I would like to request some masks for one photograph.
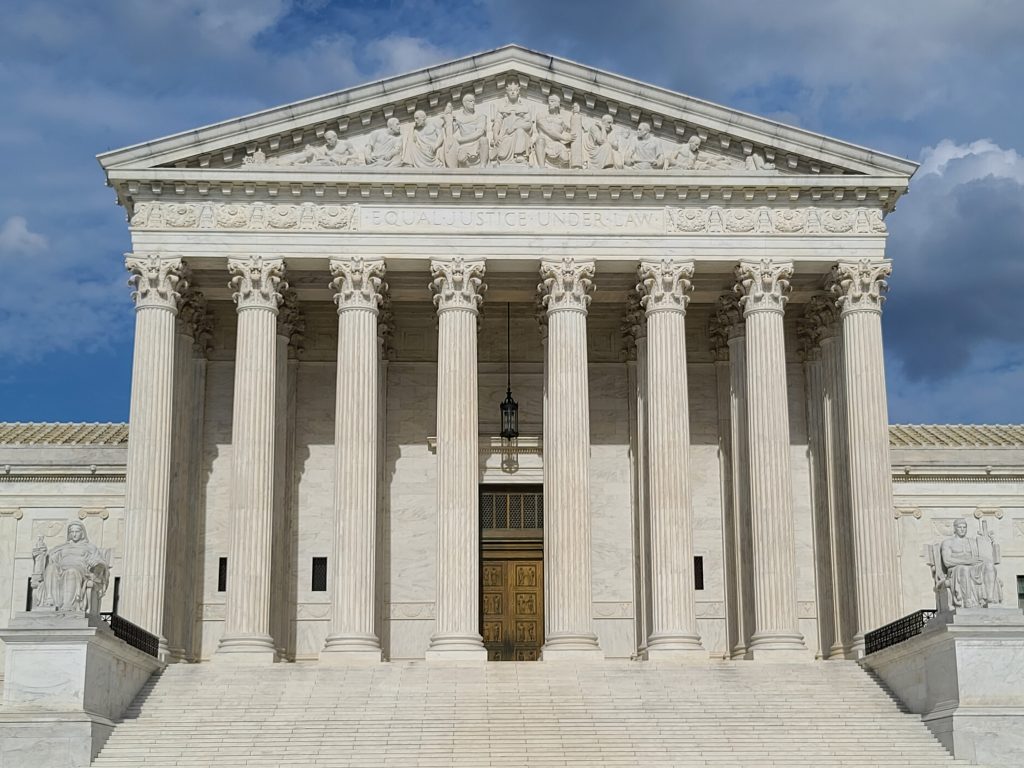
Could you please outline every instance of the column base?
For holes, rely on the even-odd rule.
[[[334,665],[357,665],[382,663],[383,658],[382,653],[377,636],[372,635],[329,635],[319,657],[320,663]]]
[[[761,633],[755,632],[751,639],[745,658],[749,660],[786,662],[799,661],[813,661],[813,655],[805,645],[803,635],[799,633],[781,632],[767,632]]]
[[[234,635],[221,638],[218,648],[211,658],[212,662],[220,662],[259,665],[275,663],[278,659],[273,640],[269,635]]]
[[[445,635],[436,635],[431,638],[431,644],[425,655],[427,661],[441,662],[452,661],[487,661],[487,650],[483,647],[481,635],[471,634],[447,634]]]
[[[642,657],[649,661],[702,662],[709,660],[709,653],[702,647],[698,634],[688,634],[666,635],[652,636]]]
[[[541,661],[598,661],[604,659],[604,654],[598,644],[596,635],[589,633],[581,634],[565,634],[553,637],[548,637],[541,651]]]

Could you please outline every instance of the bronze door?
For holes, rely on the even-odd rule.
[[[482,633],[489,661],[530,661],[538,659],[543,641],[543,562],[540,552],[524,550],[517,552],[484,552],[482,564]]]

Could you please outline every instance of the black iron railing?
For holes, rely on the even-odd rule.
[[[100,613],[101,618],[106,622],[117,637],[133,647],[154,657],[158,657],[159,651],[159,639],[154,635],[115,613]]]
[[[891,623],[865,634],[865,654],[871,654],[920,634],[926,624],[937,612],[933,609],[924,609],[903,617]]]

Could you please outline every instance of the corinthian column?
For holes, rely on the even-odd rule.
[[[857,608],[857,622],[851,650],[854,656],[863,656],[865,633],[891,622],[902,613],[896,539],[896,524],[893,517],[887,405],[882,341],[881,310],[891,265],[888,260],[861,259],[855,262],[840,262],[833,268],[828,283],[840,309],[845,380],[851,516]]]
[[[438,318],[437,454],[438,492],[437,502],[438,518],[437,587],[436,629],[427,652],[428,659],[473,660],[487,661],[487,653],[479,633],[478,397],[477,366],[477,315],[485,286],[482,281],[485,268],[484,261],[468,261],[456,256],[452,261],[431,261],[432,287]]]
[[[341,663],[381,661],[382,655],[379,641],[375,632],[376,566],[376,520],[378,496],[378,318],[385,267],[383,261],[354,258],[330,261],[338,315],[338,342],[335,420],[335,491],[334,495],[335,533],[333,561],[334,581],[332,591],[333,604],[331,629],[320,657],[322,661]]]
[[[729,629],[730,654],[731,658],[744,658],[755,624],[753,562],[750,510],[747,398],[746,331],[742,308],[738,297],[734,293],[721,296],[716,306],[714,324],[727,350],[729,370],[728,395],[728,417],[729,475],[728,479],[731,502],[725,527],[727,538],[726,544],[727,564],[731,571],[727,576],[727,584],[731,585],[730,617],[735,626]]]
[[[694,589],[691,494],[689,483],[689,444],[690,440],[686,367],[685,312],[692,286],[693,263],[665,260],[658,262],[643,262],[638,270],[639,282],[637,287],[647,319],[647,383],[651,588],[651,628],[646,651],[647,658],[707,658],[697,633]]]
[[[131,275],[129,282],[134,288],[132,295],[136,308],[135,341],[133,359],[125,501],[124,575],[119,611],[124,617],[159,637],[161,657],[168,654],[163,624],[168,521],[173,433],[173,406],[176,321],[181,291],[185,288],[182,259],[127,255],[125,265]]]
[[[246,259],[229,259],[228,266],[238,319],[235,363],[232,430],[232,501],[225,627],[214,659],[247,662],[273,662],[276,658],[275,642],[270,633],[276,425],[277,347],[277,319],[281,293],[288,285],[282,281],[284,265],[281,260],[257,256]]]
[[[766,260],[742,263],[736,269],[737,291],[741,296],[746,328],[748,446],[754,583],[755,628],[746,652],[749,658],[810,658],[798,627],[792,491],[783,316],[793,264]]]
[[[595,263],[566,257],[559,261],[543,261],[540,271],[543,282],[539,286],[548,319],[546,406],[544,427],[545,479],[544,493],[545,523],[544,567],[545,579],[546,637],[541,656],[544,660],[601,654],[592,625],[591,553],[589,460],[590,444],[586,318]]]

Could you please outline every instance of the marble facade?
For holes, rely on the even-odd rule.
[[[933,439],[910,458],[887,423],[880,318],[887,274],[886,221],[916,165],[512,46],[394,79],[385,91],[368,86],[106,154],[99,159],[129,219],[136,323],[130,442],[84,449],[0,446],[23,483],[0,482],[0,525],[14,529],[4,598],[14,607],[21,598],[35,528],[82,513],[114,551],[122,614],[160,636],[166,658],[223,661],[315,660],[336,663],[480,657],[477,490],[479,484],[544,484],[545,657],[797,659],[858,657],[867,631],[931,602],[928,569],[919,550],[950,511],[969,507],[1002,526],[1004,583],[1024,561],[1011,542],[1024,535],[1021,442],[990,448],[982,438],[937,457]],[[521,435],[511,446],[497,439],[508,343]],[[110,480],[87,481],[90,451],[111,453]],[[33,468],[30,452],[63,460],[69,481]],[[327,591],[311,590],[313,558],[327,558]],[[977,474],[972,451],[998,453],[996,473]],[[702,588],[696,589],[695,556],[702,558]]]

